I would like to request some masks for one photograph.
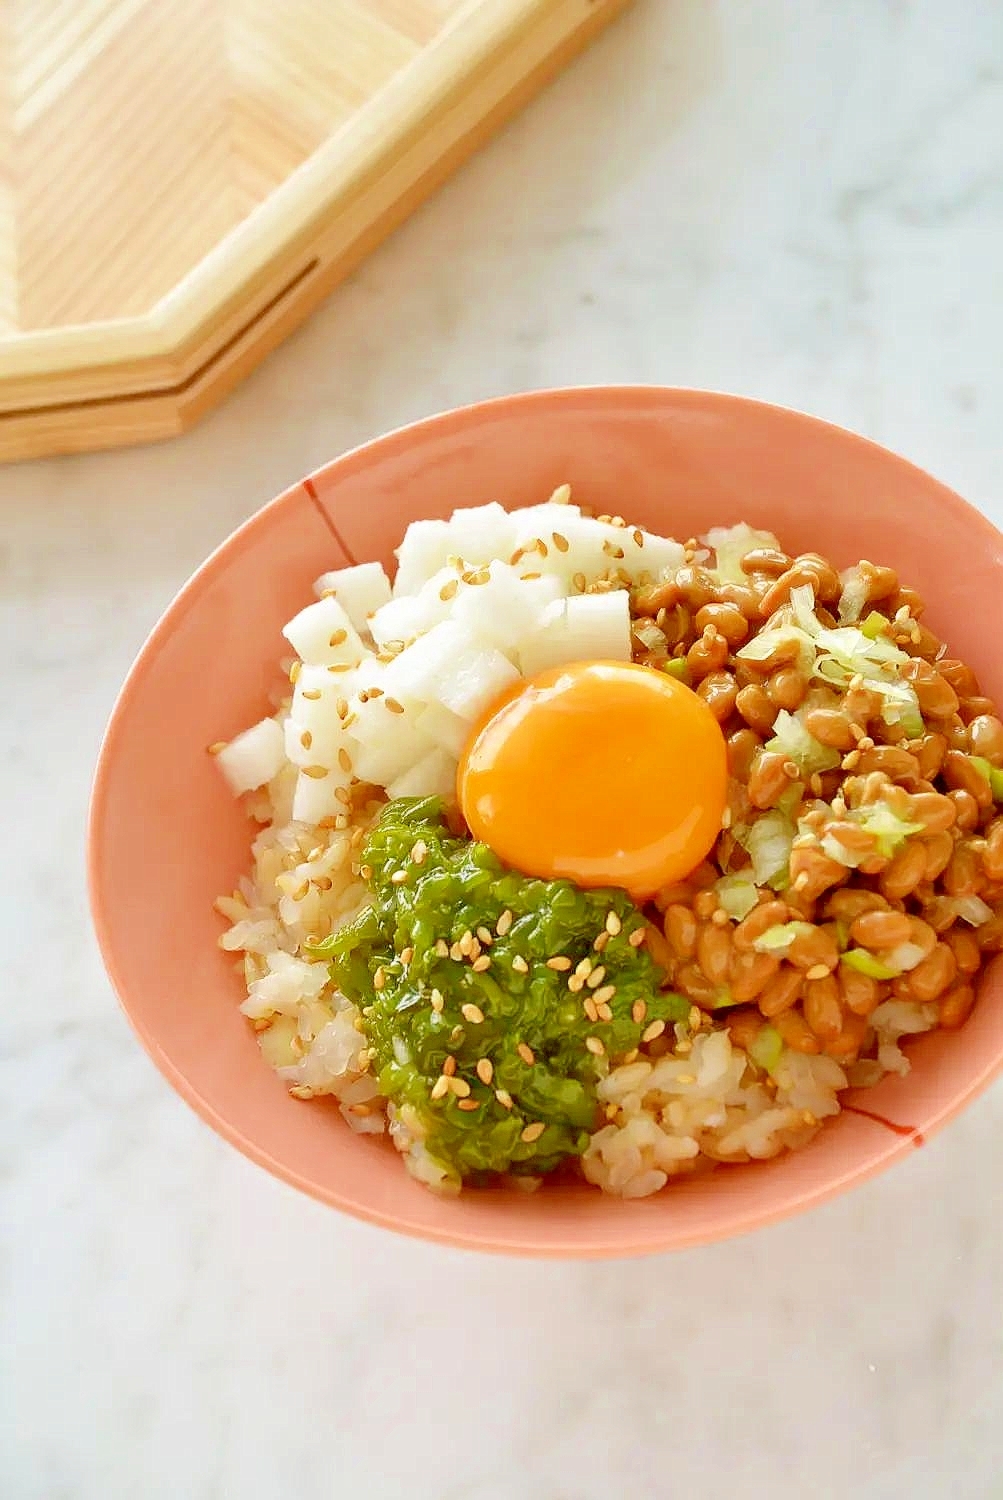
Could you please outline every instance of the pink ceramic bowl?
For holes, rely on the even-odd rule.
[[[977,670],[988,693],[1003,701],[1003,537],[956,495],[902,459],[842,430],[793,412],[727,396],[675,390],[617,388],[532,393],[451,412],[379,439],[331,463],[269,504],[220,547],[178,595],[140,653],[114,711],[101,752],[90,815],[89,868],[92,908],[104,959],[130,1021],[163,1074],[211,1126],[254,1160],[315,1197],[377,1224],[453,1245],[537,1255],[612,1256],[693,1246],[762,1225],[825,1200],[910,1153],[981,1091],[1003,1064],[1003,985],[998,964],[984,979],[977,1009],[961,1033],[925,1037],[912,1047],[913,1071],[851,1099],[872,1114],[843,1113],[805,1150],[767,1164],[726,1168],[641,1202],[619,1202],[583,1186],[546,1187],[535,1195],[481,1190],[444,1201],[413,1183],[389,1144],[351,1133],[332,1104],[295,1102],[260,1058],[254,1037],[237,1009],[242,985],[217,943],[222,925],[211,904],[248,866],[250,828],[204,748],[261,717],[284,650],[280,627],[310,596],[310,581],[324,570],[375,557],[387,564],[407,522],[498,499],[510,507],[540,502],[559,482],[571,481],[576,500],[680,537],[742,519],[778,532],[790,550],[817,549],[844,565],[863,555],[890,563],[927,598],[929,623]]]

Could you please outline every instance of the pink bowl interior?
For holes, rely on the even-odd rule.
[[[383,438],[332,463],[258,513],[214,554],[176,599],[140,654],[117,705],[101,752],[92,807],[89,854],[92,906],[105,961],[131,1023],[161,1070],[208,1122],[253,1159],[318,1198],[388,1227],[454,1244],[522,1253],[591,1256],[639,1253],[704,1242],[750,1228],[819,1202],[912,1150],[986,1085],[1003,1060],[1003,1011],[999,966],[983,980],[980,1002],[962,1034],[925,1037],[912,1047],[913,1071],[852,1099],[891,1124],[845,1112],[804,1151],[771,1163],[724,1169],[643,1202],[618,1202],[585,1187],[551,1187],[531,1196],[504,1191],[472,1192],[444,1201],[412,1183],[388,1144],[351,1133],[332,1104],[295,1102],[261,1060],[252,1034],[237,1010],[242,984],[216,942],[223,927],[211,904],[247,868],[250,827],[205,750],[266,713],[285,649],[280,626],[309,596],[311,580],[323,570],[374,557],[388,563],[407,521],[498,499],[508,507],[537,503],[567,479],[578,501],[681,537],[742,519],[777,531],[791,550],[816,549],[843,565],[864,555],[891,564],[928,599],[927,619],[979,673],[986,691],[1003,701],[999,646],[1003,591],[1003,537],[952,492],[893,454],[812,418],[736,398],[694,392],[621,388],[532,394],[453,412]]]

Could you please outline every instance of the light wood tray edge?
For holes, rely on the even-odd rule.
[[[107,446],[170,435],[190,425],[240,380],[460,163],[625,6],[630,0],[493,0],[457,21],[405,71],[385,87],[146,316],[0,340],[0,459]]]

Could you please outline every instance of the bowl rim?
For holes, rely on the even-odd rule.
[[[629,383],[544,388],[494,397],[436,412],[363,441],[311,471],[254,511],[211,551],[173,596],[142,643],[117,694],[98,749],[91,787],[85,837],[88,902],[102,960],[126,1021],[162,1075],[203,1122],[252,1161],[291,1186],[368,1224],[449,1247],[534,1258],[631,1258],[708,1245],[775,1224],[823,1204],[873,1178],[931,1138],[973,1102],[1003,1071],[1003,1047],[974,1072],[965,1088],[923,1122],[919,1134],[893,1136],[864,1163],[835,1173],[820,1184],[796,1188],[766,1211],[757,1206],[736,1210],[706,1231],[645,1233],[629,1239],[592,1232],[587,1246],[576,1245],[573,1228],[543,1244],[527,1244],[524,1230],[509,1237],[473,1226],[446,1228],[409,1221],[408,1215],[384,1211],[317,1184],[233,1125],[189,1080],[129,1006],[126,986],[116,959],[113,925],[101,892],[102,845],[98,832],[111,794],[115,751],[139,684],[180,621],[197,602],[205,583],[229,565],[235,550],[245,547],[264,518],[299,494],[305,494],[339,543],[337,524],[317,496],[316,483],[337,471],[348,477],[378,454],[389,457],[417,439],[483,418],[540,406],[555,410],[650,402],[653,416],[666,402],[722,412],[759,410],[772,418],[822,429],[909,472],[938,490],[938,503],[981,542],[998,547],[1003,535],[982,512],[922,467],[867,437],[801,410],[719,390]]]

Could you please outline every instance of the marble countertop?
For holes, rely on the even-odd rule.
[[[402,1241],[321,1208],[251,1165],[202,1126],[155,1072],[120,1016],[91,938],[81,871],[88,782],[103,724],[130,660],[171,594],[216,542],[276,491],[347,446],[432,410],[526,387],[617,380],[725,388],[806,409],[866,433],[929,468],[1003,524],[1003,271],[1003,9],[992,0],[829,0],[639,0],[635,9],[402,230],[216,414],[184,439],[160,446],[0,471],[0,584],[5,702],[0,741],[13,795],[4,816],[0,941],[4,958],[0,1493],[8,1500],[330,1500],[590,1500],[625,1494],[641,1500],[829,1500],[851,1490],[858,1500],[991,1500],[1003,1483],[1003,1195],[1000,1190],[1001,1084],[908,1163],[813,1214],[729,1244],[641,1263],[563,1264],[499,1261]]]

